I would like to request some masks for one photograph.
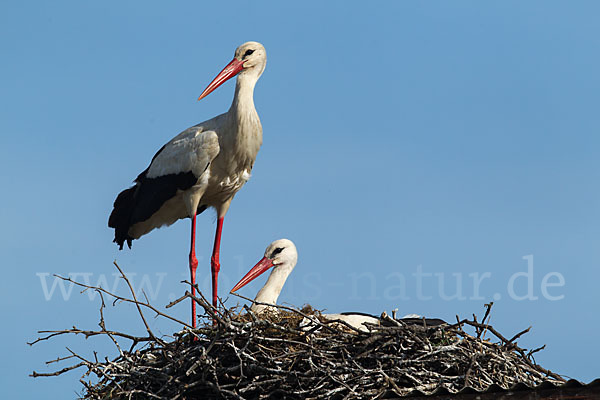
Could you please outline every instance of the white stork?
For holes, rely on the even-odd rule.
[[[293,242],[287,239],[280,239],[271,243],[266,249],[263,258],[232,288],[231,293],[235,292],[265,272],[273,266],[272,271],[264,286],[260,289],[255,298],[251,310],[256,313],[268,311],[276,312],[277,308],[268,306],[270,304],[275,305],[285,282],[297,263],[298,255],[297,250]],[[321,314],[323,318],[332,321],[343,321],[362,332],[370,332],[365,324],[378,325],[385,322],[376,316],[359,312],[344,312],[337,314]],[[416,314],[407,314],[399,320],[406,324],[434,326],[447,323],[445,321],[435,318],[425,318]],[[305,318],[300,324],[301,327],[309,327],[313,324]]]
[[[235,292],[247,284],[272,267],[274,267],[267,281],[257,294],[254,301],[261,304],[253,304],[250,309],[257,314],[268,310],[276,310],[276,307],[269,307],[268,304],[275,304],[288,277],[296,265],[298,256],[296,247],[293,242],[287,239],[280,239],[271,243],[266,249],[263,257],[234,287],[230,292]],[[363,313],[348,312],[337,314],[323,314],[322,317],[331,320],[340,320],[345,322],[359,330],[367,332],[368,330],[364,323],[379,325],[380,321],[378,317]],[[300,325],[309,324],[309,321],[303,321]]]
[[[221,233],[224,217],[236,192],[249,180],[251,171],[262,141],[262,127],[254,105],[253,96],[254,86],[266,67],[266,51],[262,44],[255,42],[246,42],[236,49],[234,58],[214,79],[197,99],[202,99],[226,81],[237,75],[235,94],[230,109],[225,113],[187,129],[172,139],[155,154],[149,166],[134,181],[135,185],[121,192],[116,199],[108,224],[115,232],[115,241],[121,250],[125,242],[131,248],[132,240],[137,239],[156,228],[172,224],[180,219],[191,217],[191,246],[189,256],[189,264],[193,294],[195,294],[196,270],[198,263],[195,252],[196,215],[213,206],[217,213],[217,225],[213,251],[211,259],[213,305],[217,307],[217,286],[220,267],[219,258]],[[192,326],[196,326],[195,303],[192,299]]]

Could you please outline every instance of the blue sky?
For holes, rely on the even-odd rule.
[[[146,167],[155,151],[179,131],[227,110],[234,92],[231,81],[199,103],[195,99],[245,40],[261,41],[268,51],[268,67],[256,87],[255,102],[263,124],[264,141],[250,181],[237,196],[225,220],[222,247],[221,296],[255,263],[272,240],[287,236],[299,247],[299,262],[279,299],[283,302],[337,311],[418,313],[449,320],[483,313],[483,304],[495,299],[491,322],[508,336],[532,325],[532,331],[518,342],[525,347],[547,346],[536,359],[547,368],[587,382],[600,375],[597,345],[600,267],[599,247],[600,31],[597,2],[388,2],[370,6],[351,2],[234,2],[217,4],[145,2],[48,2],[4,1],[0,7],[0,160],[3,275],[0,286],[3,327],[2,353],[12,367],[0,374],[2,391],[22,398],[75,397],[80,388],[78,372],[51,379],[29,379],[31,370],[50,371],[43,362],[66,354],[64,345],[89,355],[93,348],[114,357],[113,347],[100,340],[60,340],[27,347],[39,329],[97,328],[99,300],[57,284],[52,273],[105,282],[124,295],[124,285],[115,280],[112,263],[115,259],[160,307],[185,291],[189,221],[183,221],[134,242],[133,250],[118,252],[106,223],[115,197]],[[208,294],[209,258],[215,224],[214,211],[198,218],[199,279]],[[132,309],[121,304],[106,311],[109,328],[144,332]],[[167,335],[180,327],[153,319],[153,329]],[[252,297],[265,279],[244,288],[240,293]],[[189,318],[187,303],[171,311],[180,318]]]

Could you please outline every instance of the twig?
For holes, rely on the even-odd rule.
[[[148,304],[123,297],[113,293],[101,287],[96,287],[72,280],[71,278],[67,278],[56,274],[52,275],[63,280],[74,284],[78,286],[90,289],[95,289],[108,295],[114,298],[114,301],[121,301],[135,304],[149,308],[160,316],[182,325],[186,327],[191,329],[192,326],[182,321],[167,314],[163,313],[150,304]]]
[[[135,304],[139,314],[150,337],[160,343],[164,345],[165,344],[161,339],[156,337],[150,328],[147,322],[141,309],[140,304],[136,297],[135,292],[129,280],[115,260],[113,263],[120,273],[123,279],[124,279],[128,286],[132,295]]]

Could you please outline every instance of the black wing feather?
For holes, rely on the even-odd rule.
[[[115,237],[114,242],[118,244],[120,249],[122,249],[125,241],[131,249],[132,237],[128,234],[130,227],[136,223],[144,221],[148,219],[161,208],[164,203],[176,195],[178,190],[186,190],[197,184],[198,178],[191,171],[165,175],[153,178],[146,178],[147,170],[139,175],[134,186],[125,190],[120,193],[115,201],[113,210],[109,218],[108,226],[115,229]]]

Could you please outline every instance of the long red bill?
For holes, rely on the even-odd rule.
[[[259,276],[273,266],[272,260],[267,258],[268,257],[263,257],[242,279],[238,282],[230,292],[234,292],[238,290]]]
[[[197,100],[200,100],[205,97],[226,81],[241,72],[243,68],[244,60],[239,60],[235,58],[213,79],[213,80],[202,93]]]

